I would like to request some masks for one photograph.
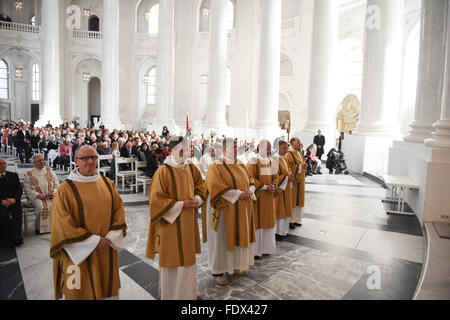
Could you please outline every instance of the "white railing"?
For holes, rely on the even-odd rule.
[[[73,37],[77,38],[94,39],[102,39],[102,32],[91,31],[77,30],[73,30]]]
[[[206,32],[199,32],[199,39],[202,40],[209,40],[210,38],[210,32],[208,31]],[[231,38],[235,35],[235,29],[231,30],[229,30],[227,31],[227,35],[230,39]]]
[[[158,34],[141,33],[136,33],[136,37],[137,39],[146,40],[157,40],[158,38]]]
[[[282,19],[281,28],[284,29],[291,28],[295,27],[296,23],[296,18],[291,18],[283,20]]]
[[[15,31],[24,32],[28,33],[39,34],[40,26],[37,26],[25,24],[16,23],[3,21],[0,21],[0,29]]]

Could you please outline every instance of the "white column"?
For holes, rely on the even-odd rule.
[[[313,31],[311,54],[310,85],[309,91],[308,118],[304,131],[315,131],[320,128],[324,133],[331,132],[334,128],[335,111],[337,103],[335,96],[336,62],[338,42],[339,22],[339,1],[333,0],[314,0]]]
[[[446,65],[445,70],[444,91],[443,102],[440,119],[432,126],[437,130],[432,133],[433,138],[425,140],[425,144],[429,147],[436,148],[443,148],[450,149],[450,32],[447,31],[446,50]],[[450,9],[447,14],[447,26],[450,26]]]
[[[158,42],[157,75],[157,95],[156,100],[157,104],[156,117],[156,122],[158,126],[168,125],[170,132],[174,125],[173,106],[174,70],[174,0],[159,0]]]
[[[365,31],[364,58],[362,81],[362,90],[360,120],[355,133],[366,135],[394,135],[399,132],[398,119],[398,110],[400,103],[401,75],[403,44],[404,2],[388,0],[368,0]]]
[[[418,85],[414,119],[410,124],[411,129],[408,136],[404,138],[405,141],[423,143],[426,139],[431,137],[431,133],[433,130],[433,124],[440,118],[442,103],[443,84],[444,80],[446,35],[447,20],[448,0],[434,0],[432,1],[422,0],[421,17],[421,32],[419,62]]]
[[[226,16],[227,0],[211,0],[211,6],[210,10],[211,20],[210,37],[209,60],[208,92],[207,105],[208,111],[205,126],[211,128],[222,128],[226,126],[225,115],[226,117],[225,100],[225,73],[227,62],[227,39]]]
[[[103,7],[104,12],[103,21],[103,29],[102,52],[103,56],[101,90],[101,120],[106,128],[112,129],[116,128],[120,129],[122,126],[119,113],[119,26],[119,0],[103,0]]]
[[[61,98],[61,71],[60,33],[62,32],[60,25],[60,0],[43,0],[41,9],[42,21],[42,25],[41,29],[42,35],[42,45],[41,58],[42,64],[41,68],[42,90],[41,104],[39,121],[35,124],[38,126],[45,126],[49,119],[54,127],[62,124],[60,104]]]
[[[238,10],[236,10],[236,33],[239,35],[236,40],[232,61],[233,70],[231,88],[231,103],[229,116],[231,127],[235,127],[248,128],[253,102],[254,89],[253,82],[255,71],[257,66],[254,65],[254,57],[256,54],[254,37],[257,17],[257,8],[259,5],[259,0],[244,0],[238,2]]]
[[[282,6],[281,1],[266,0],[262,0],[261,33],[260,49],[259,68],[259,75],[258,98],[256,128],[279,128],[278,119],[279,94],[280,78],[280,62],[281,40],[281,12]]]
[[[177,40],[175,49],[174,88],[174,118],[177,124],[185,129],[186,115],[186,110],[192,114],[192,94],[194,86],[192,82],[193,67],[192,58],[192,52],[194,44],[193,34],[194,18],[197,14],[191,0],[178,0],[174,2],[175,8],[174,26],[177,36]],[[192,125],[195,117],[191,117]],[[195,80],[199,81],[197,76]]]

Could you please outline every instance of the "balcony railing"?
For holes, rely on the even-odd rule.
[[[283,20],[282,19],[281,28],[284,29],[291,28],[295,27],[296,23],[296,18],[291,18]]]
[[[40,26],[16,23],[3,21],[0,21],[0,29],[15,31],[22,32],[37,34],[39,34]]]
[[[102,32],[91,31],[77,30],[73,30],[73,37],[75,38],[94,39],[102,39]]]

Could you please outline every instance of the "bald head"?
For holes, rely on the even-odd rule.
[[[78,158],[87,155],[96,155],[98,156],[96,149],[91,146],[87,145],[83,145],[83,146],[78,147],[76,151],[75,158]]]
[[[98,154],[96,150],[92,146],[84,145],[77,148],[75,160],[76,164],[77,164],[79,173],[84,176],[94,176],[96,172],[98,158]]]

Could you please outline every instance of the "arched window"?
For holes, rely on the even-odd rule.
[[[210,10],[210,0],[203,0],[200,6],[199,19],[199,32],[208,32],[210,29],[210,15],[211,17]]]
[[[35,26],[36,24],[36,18],[34,15],[31,19],[31,25]]]
[[[40,75],[39,66],[36,62],[36,64],[33,64],[32,71],[32,94],[33,100],[37,101],[40,100]]]
[[[159,4],[156,4],[152,6],[148,12],[146,12],[146,21],[148,21],[148,33],[151,34],[158,34],[158,30],[159,12]]]
[[[199,32],[206,32],[210,31],[210,20],[211,16],[210,9],[210,5],[211,5],[209,0],[203,0],[200,7],[199,18]],[[235,26],[235,8],[233,0],[227,0],[226,17],[226,24],[227,30],[232,30]]]
[[[9,97],[9,81],[8,77],[9,73],[9,69],[7,64],[4,60],[0,60],[0,98],[3,99],[8,99]]]
[[[156,67],[152,67],[148,72],[145,77],[146,91],[147,100],[147,104],[152,104],[150,105],[156,104],[156,99],[157,73],[157,69]]]
[[[234,25],[234,20],[235,14],[234,5],[233,1],[229,0],[228,2],[227,0],[227,9],[226,13],[227,13],[226,19],[227,23],[227,30],[231,30],[234,29],[235,23]]]
[[[97,16],[93,15],[91,16],[90,16],[88,24],[88,31],[93,31],[97,32],[100,31],[100,25],[99,18]]]
[[[230,106],[231,104],[231,70],[227,65],[225,72],[225,105]]]

